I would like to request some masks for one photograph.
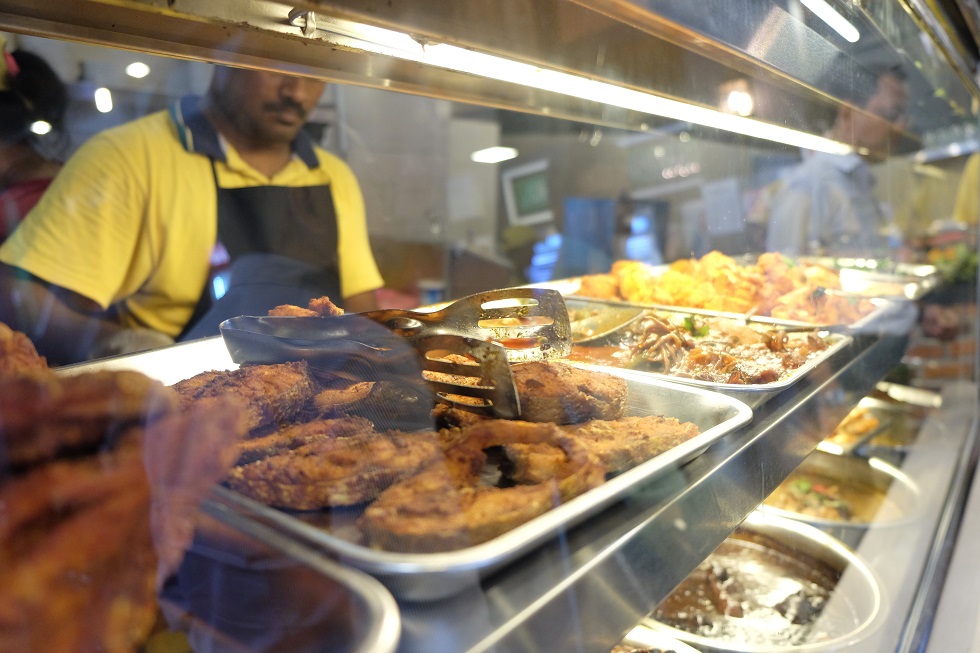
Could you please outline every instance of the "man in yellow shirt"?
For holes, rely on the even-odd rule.
[[[354,175],[342,160],[315,146],[301,128],[325,87],[324,82],[261,71],[217,67],[205,98],[186,97],[170,108],[92,137],[71,159],[36,207],[0,250],[0,320],[25,332],[54,365],[76,361],[112,350],[149,348],[185,336],[216,334],[219,320],[237,314],[260,314],[281,303],[303,303],[312,296],[329,295],[351,312],[376,308],[373,291],[383,284],[370,248],[361,192]],[[231,264],[229,294],[210,305],[210,274],[216,252]]]

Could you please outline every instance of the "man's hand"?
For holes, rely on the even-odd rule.
[[[90,359],[92,351],[98,344],[124,328],[92,300],[62,288],[51,285],[17,268],[0,264],[0,320],[12,328],[24,332],[32,341],[39,352],[53,365],[61,365]]]

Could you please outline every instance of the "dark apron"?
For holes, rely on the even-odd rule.
[[[227,271],[227,292],[217,300],[212,299],[212,278],[208,282],[193,315],[178,340],[188,340],[218,334],[220,322],[238,315],[263,315],[276,306],[286,304],[305,306],[312,297],[327,296],[340,305],[340,284],[336,212],[330,185],[297,187],[263,186],[240,188],[223,188],[218,185],[216,172],[218,242],[223,244],[230,257],[230,266]]]

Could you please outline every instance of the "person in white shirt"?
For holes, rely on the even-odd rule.
[[[876,84],[868,87],[865,97],[853,97],[839,109],[826,137],[853,146],[854,152],[842,155],[805,151],[802,162],[788,174],[772,201],[765,249],[792,256],[807,255],[884,257],[898,245],[886,214],[874,194],[875,179],[868,163],[885,159],[896,128],[902,128],[907,118],[908,87],[904,72],[898,66],[875,70]]]

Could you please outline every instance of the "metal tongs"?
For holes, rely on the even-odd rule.
[[[233,361],[240,364],[307,360],[315,370],[351,380],[398,380],[402,382],[424,379],[440,401],[465,409],[505,418],[520,417],[520,403],[508,363],[562,357],[570,352],[568,313],[558,291],[532,288],[513,288],[474,294],[433,312],[385,310],[326,317],[241,316],[224,321],[219,327]]]

